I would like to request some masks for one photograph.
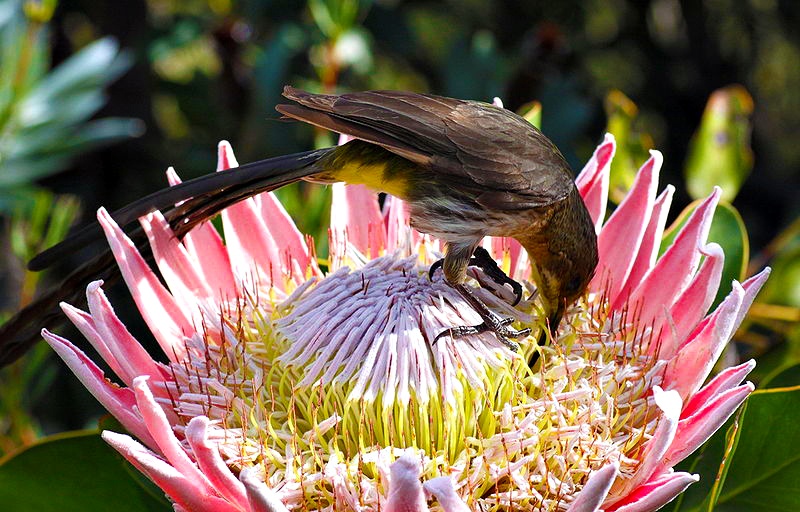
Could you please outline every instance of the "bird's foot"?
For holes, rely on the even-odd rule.
[[[522,297],[523,289],[521,284],[507,275],[497,264],[485,248],[479,246],[475,250],[472,257],[469,262],[469,265],[478,267],[482,269],[486,275],[496,283],[502,286],[506,284],[510,285],[516,297],[511,306],[516,306],[520,301]],[[436,270],[442,267],[444,260],[440,258],[429,267],[429,278],[432,279]]]
[[[449,337],[452,339],[478,334],[489,331],[493,332],[499,341],[512,351],[516,352],[520,348],[518,343],[511,340],[529,335],[531,331],[527,328],[519,330],[508,327],[515,320],[509,317],[505,318],[497,317],[490,322],[484,322],[478,325],[470,326],[456,326],[446,329],[438,334],[434,340],[434,344],[442,337]]]
[[[433,277],[436,271],[437,270],[443,266],[444,259],[440,257],[440,259],[434,262],[429,268],[428,274],[431,281],[433,280]]]
[[[459,293],[481,317],[483,321],[481,324],[473,326],[457,326],[446,329],[436,336],[434,343],[440,338],[444,336],[455,338],[486,332],[493,332],[499,341],[513,351],[519,351],[519,345],[513,339],[524,337],[530,334],[531,330],[527,328],[518,330],[508,326],[515,320],[511,318],[504,318],[495,313],[464,284],[452,285]]]
[[[484,273],[496,283],[502,286],[506,284],[510,285],[516,297],[511,306],[516,306],[520,301],[522,297],[523,289],[521,284],[507,275],[497,264],[485,248],[478,246],[473,253],[473,257],[470,260],[470,265],[480,267]]]

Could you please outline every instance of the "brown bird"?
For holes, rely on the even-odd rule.
[[[512,285],[519,301],[521,286],[503,274],[479,244],[485,236],[513,237],[521,243],[533,262],[533,273],[552,332],[557,328],[566,306],[582,295],[594,272],[598,257],[594,225],[578,192],[569,167],[557,148],[535,126],[512,112],[486,103],[398,91],[374,91],[337,95],[313,94],[286,86],[283,95],[296,103],[276,106],[284,116],[354,137],[348,144],[259,161],[227,172],[209,174],[150,195],[112,214],[117,223],[124,227],[150,211],[161,209],[179,237],[228,206],[246,198],[300,180],[325,183],[343,182],[365,185],[403,199],[410,205],[412,227],[446,241],[445,258],[431,267],[431,274],[440,266],[447,280],[480,315],[484,323],[478,326],[453,328],[441,334],[459,336],[489,330],[511,349],[518,347],[511,339],[529,334],[529,329],[516,330],[479,300],[465,283],[469,264],[481,266],[499,283]],[[105,253],[72,274],[62,286],[20,312],[0,329],[0,365],[5,365],[23,353],[53,317],[48,316],[60,300],[74,300],[89,279],[110,278],[115,272],[113,259]],[[40,254],[28,264],[31,271],[46,268],[73,250],[102,235],[95,224]],[[148,250],[140,226],[128,231],[147,254]]]

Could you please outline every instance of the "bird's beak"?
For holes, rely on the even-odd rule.
[[[558,327],[563,317],[565,306],[565,302],[562,300],[556,300],[552,302],[545,302],[550,312],[547,318],[547,330],[543,329],[539,335],[536,343],[540,346],[546,345],[548,334],[549,333],[551,338],[554,338]],[[528,362],[529,366],[533,367],[534,363],[538,360],[539,354],[538,350],[535,350]]]
[[[555,336],[556,331],[563,317],[565,309],[565,302],[562,300],[556,300],[555,304],[551,304],[550,313],[548,316],[548,327],[550,332],[552,336]]]

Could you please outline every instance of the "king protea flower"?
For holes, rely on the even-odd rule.
[[[609,134],[576,180],[599,232],[600,264],[586,297],[569,308],[557,336],[544,348],[535,344],[542,321],[526,253],[511,239],[486,239],[485,245],[509,276],[525,284],[530,298],[515,308],[509,306],[511,290],[499,289],[476,269],[472,275],[483,286],[477,292],[495,310],[535,329],[518,354],[510,352],[489,333],[432,342],[445,327],[480,323],[480,319],[438,275],[429,280],[427,267],[439,256],[439,243],[410,229],[405,204],[390,197],[380,209],[376,196],[359,187],[334,186],[327,272],[321,271],[309,240],[301,234],[272,193],[251,198],[221,213],[225,242],[208,222],[178,241],[159,212],[141,218],[166,288],[103,208],[97,213],[130,291],[168,362],[155,362],[125,328],[96,281],[87,288],[88,313],[64,303],[63,310],[107,362],[124,387],[110,383],[96,365],[67,340],[44,330],[43,335],[98,400],[124,425],[130,435],[105,431],[102,437],[165,491],[177,510],[220,511],[336,510],[441,511],[496,510],[647,511],[669,502],[700,477],[671,469],[717,431],[754,388],[743,380],[754,367],[753,360],[722,371],[708,381],[712,368],[768,275],[766,270],[742,283],[707,317],[721,278],[723,254],[719,245],[705,241],[720,191],[713,192],[696,209],[670,247],[658,256],[673,187],[656,194],[661,155],[653,150],[624,201],[606,218],[609,166],[616,144]],[[237,166],[229,144],[219,144],[219,171]],[[536,350],[540,355],[532,370],[527,364]]]

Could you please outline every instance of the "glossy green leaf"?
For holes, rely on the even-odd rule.
[[[73,510],[84,512],[115,510],[115,512],[136,511],[172,511],[171,507],[160,491],[149,483],[145,483],[134,469],[100,438],[97,432],[75,432],[47,438],[0,463],[0,502],[4,511],[9,512],[25,511],[58,512]]]
[[[800,510],[800,430],[797,426],[797,412],[800,408],[800,387],[758,390],[749,398],[746,410],[742,416],[741,432],[738,444],[730,462],[730,467],[715,510],[725,512],[747,512]]]
[[[691,486],[674,501],[670,508],[675,512],[708,510],[711,503],[715,503],[729,467],[727,461],[736,447],[741,430],[739,420],[741,411],[726,422],[700,449],[679,464],[676,470],[700,475],[700,480]]]
[[[735,207],[721,200],[715,211],[708,237],[708,241],[717,243],[723,248],[725,259],[720,285],[713,307],[720,303],[731,291],[732,280],[742,281],[746,278],[747,266],[749,259],[749,239],[742,219]],[[666,231],[661,244],[660,253],[664,252],[670,245],[691,214],[700,203],[699,199],[686,207],[674,222]]]
[[[751,128],[750,117],[753,111],[753,99],[743,86],[734,85],[717,90],[710,96],[700,125],[691,142],[685,170],[687,188],[691,196],[696,199],[708,195],[714,186],[721,186],[724,200],[731,201],[735,198],[742,184],[751,171],[753,164],[753,155],[750,146],[750,136]]]
[[[648,149],[654,145],[648,135],[638,134],[634,128],[634,122],[638,114],[638,108],[631,100],[620,91],[614,90],[609,93],[605,101],[605,107],[607,118],[607,126],[606,131],[614,135],[617,145],[616,153],[611,164],[609,182],[609,199],[616,203],[620,202],[632,185],[639,166],[649,158]]]
[[[696,472],[701,475],[701,481],[688,489],[671,509],[676,512],[756,512],[800,510],[800,446],[800,431],[797,427],[797,412],[800,408],[800,387],[757,390],[750,397],[738,418],[739,428],[735,433],[730,427],[737,420],[729,420],[728,427],[720,429],[696,454],[680,465],[679,470]],[[729,453],[723,467],[719,466],[727,449]]]

